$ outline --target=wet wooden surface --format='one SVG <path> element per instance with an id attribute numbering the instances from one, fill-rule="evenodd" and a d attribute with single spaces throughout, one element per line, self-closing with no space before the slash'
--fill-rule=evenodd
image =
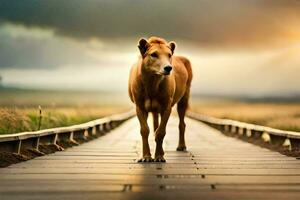
<path id="1" fill-rule="evenodd" d="M 141 139 L 139 133 L 139 126 L 136 118 L 130 120 L 101 138 L 89 142 L 66 150 L 0 169 L 0 199 L 123 199 L 204 199 L 300 199 L 300 160 L 282 155 L 278 153 L 232 138 L 224 136 L 219 132 L 197 121 L 187 119 L 187 125 L 186 136 L 188 152 L 175 152 L 178 140 L 178 122 L 176 117 L 171 117 L 168 126 L 164 146 L 167 163 L 137 163 L 136 159 L 140 157 L 141 147 Z M 151 133 L 150 142 L 153 153 L 155 144 Z"/>

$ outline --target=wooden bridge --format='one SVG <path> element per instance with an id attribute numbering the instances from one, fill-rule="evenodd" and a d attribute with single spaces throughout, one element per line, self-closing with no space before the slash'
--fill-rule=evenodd
<path id="1" fill-rule="evenodd" d="M 187 127 L 186 132 L 187 152 L 177 152 L 176 148 L 178 140 L 178 122 L 176 117 L 172 116 L 169 121 L 167 129 L 167 134 L 164 142 L 166 163 L 137 163 L 137 158 L 141 157 L 141 140 L 137 118 L 131 118 L 109 132 L 102 136 L 83 144 L 24 162 L 0 169 L 0 200 L 29 199 L 117 199 L 141 199 L 145 200 L 166 199 L 253 199 L 300 199 L 300 160 L 293 157 L 288 157 L 273 151 L 224 135 L 219 131 L 203 123 L 190 118 L 186 120 Z M 155 146 L 153 134 L 149 137 L 152 153 Z M 19 141 L 17 151 L 23 151 Z M 96 134 L 92 130 L 88 129 L 87 133 Z M 75 137 L 75 129 L 69 136 Z M 31 145 L 37 145 L 35 140 Z M 24 138 L 23 144 L 27 144 Z"/>

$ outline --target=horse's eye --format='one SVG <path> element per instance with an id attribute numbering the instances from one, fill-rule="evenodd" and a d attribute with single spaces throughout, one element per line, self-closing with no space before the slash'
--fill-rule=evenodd
<path id="1" fill-rule="evenodd" d="M 154 54 L 153 52 L 150 56 L 154 58 L 158 58 L 158 54 L 154 52 Z"/>
<path id="2" fill-rule="evenodd" d="M 169 58 L 173 57 L 172 56 L 172 54 L 168 54 Z"/>

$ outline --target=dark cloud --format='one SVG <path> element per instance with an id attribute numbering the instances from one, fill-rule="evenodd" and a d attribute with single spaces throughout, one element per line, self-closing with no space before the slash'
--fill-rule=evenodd
<path id="1" fill-rule="evenodd" d="M 294 35 L 299 36 L 300 7 L 299 1 L 293 0 L 225 0 L 212 1 L 210 0 L 191 0 L 187 1 L 177 0 L 153 0 L 149 1 L 133 0 L 116 0 L 112 1 L 106 0 L 44 0 L 46 1 L 32 0 L 23 1 L 15 0 L 2 0 L 0 3 L 0 19 L 7 22 L 23 24 L 27 26 L 34 26 L 45 27 L 54 29 L 56 33 L 76 38 L 86 39 L 91 37 L 104 38 L 137 37 L 144 36 L 157 35 L 165 37 L 169 39 L 182 39 L 189 40 L 205 47 L 227 48 L 263 48 L 292 43 Z"/>
<path id="2" fill-rule="evenodd" d="M 50 36 L 34 36 L 26 34 L 22 34 L 18 36 L 9 35 L 13 33 L 7 33 L 1 29 L 0 34 L 0 68 L 53 68 L 58 67 L 62 65 L 80 65 L 96 63 L 96 60 L 82 51 L 81 47 L 75 43 L 69 42 L 60 38 L 54 38 Z M 17 30 L 15 31 L 28 31 L 23 27 Z M 32 31 L 36 34 L 46 34 L 39 31 Z M 29 31 L 31 34 L 33 33 Z"/>

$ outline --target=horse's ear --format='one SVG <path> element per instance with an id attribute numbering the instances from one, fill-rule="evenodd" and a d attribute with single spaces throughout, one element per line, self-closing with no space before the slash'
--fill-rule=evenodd
<path id="1" fill-rule="evenodd" d="M 148 49 L 150 45 L 149 44 L 147 40 L 143 38 L 141 38 L 138 43 L 138 47 L 142 56 L 144 57 L 146 52 Z"/>
<path id="2" fill-rule="evenodd" d="M 169 43 L 170 48 L 172 52 L 173 55 L 176 45 L 177 44 L 173 41 L 172 41 L 170 42 Z"/>

